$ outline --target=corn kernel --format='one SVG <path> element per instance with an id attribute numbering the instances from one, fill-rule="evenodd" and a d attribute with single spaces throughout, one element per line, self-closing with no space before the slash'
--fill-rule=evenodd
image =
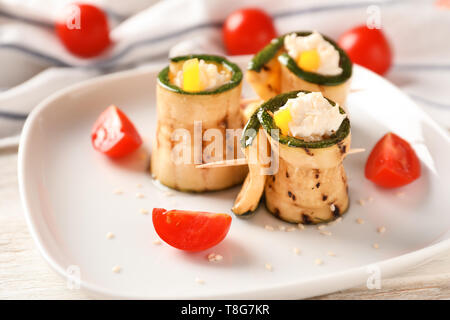
<path id="1" fill-rule="evenodd" d="M 308 72 L 313 72 L 317 70 L 319 68 L 320 64 L 320 57 L 317 51 L 315 50 L 309 50 L 301 53 L 299 57 L 297 62 L 300 68 Z"/>
<path id="2" fill-rule="evenodd" d="M 284 135 L 288 135 L 289 133 L 289 124 L 292 120 L 292 117 L 289 108 L 283 108 L 285 109 L 281 109 L 276 112 L 275 111 L 274 118 L 275 123 L 280 129 L 282 134 Z"/>
<path id="3" fill-rule="evenodd" d="M 197 92 L 203 90 L 202 85 L 200 78 L 199 60 L 196 58 L 190 59 L 184 62 L 183 67 L 183 90 L 190 92 Z"/>

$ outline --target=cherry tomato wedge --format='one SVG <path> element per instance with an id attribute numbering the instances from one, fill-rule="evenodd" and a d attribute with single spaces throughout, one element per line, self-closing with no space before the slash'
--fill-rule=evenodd
<path id="1" fill-rule="evenodd" d="M 102 10 L 90 4 L 71 4 L 62 13 L 58 18 L 55 27 L 58 36 L 68 51 L 77 56 L 85 58 L 96 56 L 102 53 L 111 43 L 107 18 Z"/>
<path id="2" fill-rule="evenodd" d="M 178 249 L 193 252 L 205 250 L 214 246 L 221 242 L 228 233 L 232 219 L 230 215 L 222 213 L 213 213 L 192 211 L 176 210 L 172 210 L 168 211 L 161 208 L 154 208 L 152 214 L 154 228 L 161 239 L 170 245 Z"/>
<path id="3" fill-rule="evenodd" d="M 94 148 L 99 151 L 110 157 L 120 157 L 130 153 L 136 149 L 142 144 L 142 140 L 134 125 L 122 111 L 116 106 L 112 105 L 103 111 L 95 123 L 92 129 L 91 136 L 92 143 Z"/>
<path id="4" fill-rule="evenodd" d="M 421 174 L 421 167 L 419 159 L 409 143 L 400 137 L 393 133 L 386 133 L 377 143 L 371 152 L 366 163 L 365 170 L 365 177 L 380 186 L 388 188 L 393 188 L 406 185 L 419 178 Z"/>
<path id="5" fill-rule="evenodd" d="M 228 53 L 229 55 L 250 54 L 255 54 L 267 45 L 277 34 L 272 19 L 265 11 L 255 8 L 247 8 L 235 11 L 228 16 L 222 28 L 223 40 Z"/>
<path id="6" fill-rule="evenodd" d="M 369 69 L 381 75 L 385 74 L 390 68 L 392 61 L 392 51 L 388 42 L 383 32 L 379 29 L 370 29 L 365 25 L 361 25 L 345 32 L 341 36 L 338 41 L 339 46 L 346 51 L 352 61 Z"/>

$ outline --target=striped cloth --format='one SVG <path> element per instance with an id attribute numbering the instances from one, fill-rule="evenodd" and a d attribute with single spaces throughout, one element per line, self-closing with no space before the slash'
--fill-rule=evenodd
<path id="1" fill-rule="evenodd" d="M 227 15 L 237 8 L 255 6 L 263 8 L 273 16 L 279 34 L 295 30 L 316 30 L 336 39 L 346 30 L 356 25 L 365 23 L 376 12 L 380 13 L 381 27 L 389 38 L 395 54 L 394 66 L 386 77 L 406 92 L 438 122 L 450 131 L 450 24 L 450 0 L 401 0 L 379 1 L 304 0 L 300 1 L 284 0 L 129 0 L 90 0 L 107 11 L 114 46 L 103 55 L 94 59 L 79 59 L 69 54 L 62 46 L 52 30 L 56 13 L 62 5 L 71 1 L 57 0 L 0 0 L 0 147 L 15 143 L 28 113 L 44 98 L 60 89 L 80 81 L 102 74 L 138 67 L 144 64 L 163 62 L 170 55 L 202 52 L 224 54 L 224 50 L 221 40 L 221 25 Z"/>

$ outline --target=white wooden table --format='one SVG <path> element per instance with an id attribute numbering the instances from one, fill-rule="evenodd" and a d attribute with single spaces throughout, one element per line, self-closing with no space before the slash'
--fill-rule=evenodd
<path id="1" fill-rule="evenodd" d="M 0 299 L 90 299 L 87 295 L 79 290 L 68 290 L 65 281 L 50 268 L 40 255 L 30 235 L 25 222 L 19 196 L 17 176 L 17 147 L 6 149 L 0 149 Z M 364 287 L 356 288 L 319 297 L 317 299 L 450 299 L 450 251 L 411 270 L 406 270 L 403 274 L 391 279 L 383 279 L 381 289 L 368 290 Z"/>

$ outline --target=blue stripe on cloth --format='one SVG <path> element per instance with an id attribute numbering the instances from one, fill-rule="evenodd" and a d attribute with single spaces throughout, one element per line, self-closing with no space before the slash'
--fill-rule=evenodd
<path id="1" fill-rule="evenodd" d="M 54 24 L 49 22 L 41 21 L 33 19 L 26 17 L 20 16 L 1 10 L 0 11 L 0 17 L 9 18 L 7 19 L 15 20 L 20 22 L 50 29 L 54 29 Z M 125 20 L 128 17 L 115 12 L 108 8 L 102 8 L 106 14 L 109 18 L 118 22 Z"/>
<path id="2" fill-rule="evenodd" d="M 33 25 L 46 28 L 52 29 L 54 28 L 53 24 L 46 22 L 36 20 L 25 17 L 18 16 L 4 11 L 0 10 L 0 17 L 3 17 L 14 20 Z"/>
<path id="3" fill-rule="evenodd" d="M 21 121 L 26 119 L 28 115 L 29 114 L 21 113 L 17 113 L 6 111 L 1 111 L 0 109 L 0 118 L 4 118 L 12 120 L 21 120 Z"/>
<path id="4" fill-rule="evenodd" d="M 284 18 L 301 15 L 307 14 L 311 14 L 323 12 L 350 9 L 356 9 L 366 7 L 370 5 L 382 5 L 389 4 L 393 2 L 406 1 L 404 0 L 393 0 L 392 2 L 386 3 L 378 3 L 373 1 L 369 1 L 356 3 L 341 3 L 333 5 L 304 8 L 296 10 L 291 10 L 274 14 L 271 16 L 275 19 Z"/>
<path id="5" fill-rule="evenodd" d="M 207 28 L 221 28 L 222 23 L 204 23 L 206 24 L 201 24 L 187 28 L 186 28 L 181 31 L 177 31 L 163 35 L 158 37 L 141 40 L 130 45 L 115 55 L 115 56 L 91 66 L 95 68 L 100 67 L 100 68 L 110 64 L 118 60 L 123 57 L 134 49 L 144 45 L 152 44 L 169 40 L 194 31 Z"/>
<path id="6" fill-rule="evenodd" d="M 114 56 L 101 62 L 95 63 L 89 66 L 89 68 L 101 68 L 112 64 L 135 49 L 142 46 L 165 41 L 184 35 L 196 30 L 207 28 L 219 28 L 222 26 L 222 22 L 213 22 L 211 23 L 204 23 L 156 37 L 146 39 L 130 44 Z M 388 2 L 364 1 L 356 3 L 342 3 L 326 6 L 317 6 L 288 11 L 288 12 L 274 14 L 274 19 L 283 19 L 283 18 L 321 12 L 340 10 L 359 8 L 376 4 L 383 5 L 390 5 L 395 3 L 409 1 L 407 0 L 393 0 Z M 28 48 L 24 48 L 25 52 L 37 57 L 46 58 L 45 54 Z M 46 60 L 53 61 L 58 59 L 51 57 L 47 57 Z M 17 47 L 18 50 L 24 47 Z M 68 65 L 65 62 L 64 65 Z"/>
<path id="7" fill-rule="evenodd" d="M 36 57 L 51 63 L 57 66 L 72 67 L 72 65 L 68 64 L 63 61 L 59 59 L 45 54 L 33 49 L 27 48 L 27 47 L 14 44 L 0 44 L 0 49 L 4 48 L 9 49 L 14 49 L 26 54 Z"/>

